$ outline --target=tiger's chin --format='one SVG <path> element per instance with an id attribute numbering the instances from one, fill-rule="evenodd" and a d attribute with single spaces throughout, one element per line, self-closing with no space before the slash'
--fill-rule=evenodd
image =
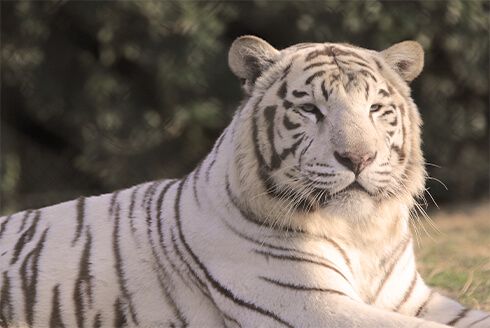
<path id="1" fill-rule="evenodd" d="M 375 196 L 356 183 L 351 184 L 351 185 L 320 205 L 319 212 L 322 216 L 329 217 L 327 216 L 344 217 L 347 219 L 357 219 L 361 220 L 371 216 L 374 212 L 379 201 Z"/>

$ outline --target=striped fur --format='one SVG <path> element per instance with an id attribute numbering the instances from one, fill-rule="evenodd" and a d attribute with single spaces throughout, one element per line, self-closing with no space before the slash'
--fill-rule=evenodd
<path id="1" fill-rule="evenodd" d="M 490 316 L 482 312 L 468 309 L 428 288 L 415 268 L 412 240 L 409 229 L 409 213 L 415 197 L 422 191 L 424 178 L 423 160 L 420 148 L 420 119 L 405 82 L 419 73 L 409 67 L 416 64 L 408 46 L 395 46 L 381 53 L 343 44 L 301 44 L 279 51 L 258 38 L 246 37 L 236 41 L 230 51 L 230 67 L 244 82 L 246 99 L 210 153 L 194 171 L 181 180 L 164 180 L 147 183 L 110 194 L 79 199 L 37 210 L 30 210 L 0 218 L 0 326 L 17 327 L 445 327 L 490 327 Z M 367 150 L 373 154 L 361 169 L 345 158 Z"/>

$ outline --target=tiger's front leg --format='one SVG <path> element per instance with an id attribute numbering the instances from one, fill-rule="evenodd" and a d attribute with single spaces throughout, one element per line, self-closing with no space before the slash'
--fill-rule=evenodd
<path id="1" fill-rule="evenodd" d="M 410 241 L 405 249 L 398 258 L 385 268 L 386 274 L 377 285 L 374 294 L 371 299 L 371 303 L 376 307 L 386 309 L 406 315 L 455 327 L 472 327 L 477 328 L 490 327 L 490 314 L 477 310 L 472 310 L 467 308 L 455 301 L 436 292 L 426 285 L 424 281 L 416 269 L 414 254 Z"/>
<path id="2" fill-rule="evenodd" d="M 425 301 L 417 308 L 416 316 L 428 320 L 444 323 L 449 326 L 458 327 L 485 328 L 490 328 L 490 314 L 482 311 L 469 309 L 455 301 L 438 293 L 433 290 L 427 290 Z"/>
<path id="3" fill-rule="evenodd" d="M 380 328 L 425 327 L 437 328 L 448 327 L 441 324 L 380 309 L 357 300 L 353 299 L 348 295 L 325 288 L 318 288 L 296 284 L 290 284 L 284 281 L 275 281 L 276 286 L 271 286 L 270 282 L 262 279 L 255 282 L 255 292 L 248 293 L 255 298 L 244 300 L 237 297 L 234 303 L 215 292 L 214 298 L 218 307 L 226 314 L 225 321 L 228 327 L 318 327 L 341 328 L 349 327 Z M 243 287 L 244 280 L 235 282 Z M 228 290 L 233 290 L 233 286 L 229 286 Z"/>

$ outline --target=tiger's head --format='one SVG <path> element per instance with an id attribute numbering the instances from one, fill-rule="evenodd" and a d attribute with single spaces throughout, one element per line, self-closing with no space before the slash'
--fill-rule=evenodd
<path id="1" fill-rule="evenodd" d="M 283 213 L 323 211 L 344 211 L 369 213 L 381 203 L 397 201 L 410 206 L 415 198 L 424 188 L 425 173 L 420 138 L 420 115 L 411 97 L 408 83 L 418 76 L 423 67 L 423 49 L 416 41 L 404 41 L 380 52 L 346 44 L 328 43 L 301 43 L 279 51 L 262 39 L 252 36 L 243 36 L 234 41 L 229 52 L 229 64 L 232 71 L 242 82 L 246 95 L 244 104 L 238 114 L 240 123 L 235 144 L 235 161 L 240 188 L 247 196 L 244 200 L 249 208 L 256 208 L 259 212 L 268 213 L 274 208 L 280 208 Z"/>

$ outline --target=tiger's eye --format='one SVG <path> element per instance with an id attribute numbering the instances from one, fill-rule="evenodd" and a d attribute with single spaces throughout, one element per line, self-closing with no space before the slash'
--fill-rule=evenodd
<path id="1" fill-rule="evenodd" d="M 316 121 L 319 122 L 325 117 L 318 107 L 313 104 L 309 103 L 307 103 L 299 106 L 299 108 L 301 111 L 315 115 Z"/>
<path id="2" fill-rule="evenodd" d="M 383 106 L 380 104 L 373 104 L 372 106 L 371 104 L 370 111 L 373 112 L 377 111 Z"/>
<path id="3" fill-rule="evenodd" d="M 309 104 L 304 104 L 298 107 L 302 110 L 302 111 L 310 113 L 320 112 L 320 111 L 314 104 L 308 103 Z"/>

